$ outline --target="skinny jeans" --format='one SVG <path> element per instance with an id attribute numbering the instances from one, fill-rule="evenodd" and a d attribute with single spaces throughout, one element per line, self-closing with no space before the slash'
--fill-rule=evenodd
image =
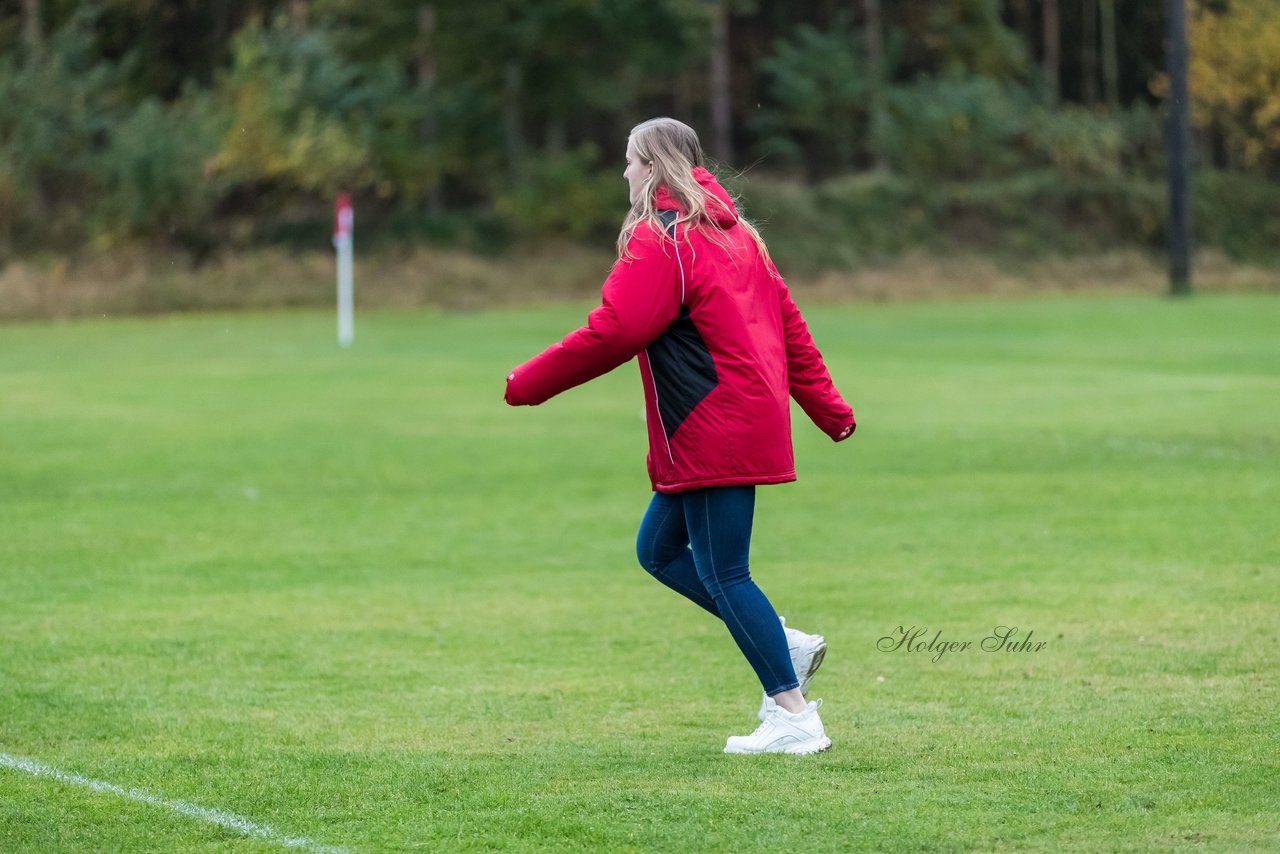
<path id="1" fill-rule="evenodd" d="M 748 555 L 754 514 L 755 486 L 735 486 L 694 490 L 675 494 L 655 493 L 641 523 L 637 539 L 637 556 L 642 566 L 657 580 L 722 620 L 769 696 L 800 686 L 791 661 L 785 634 L 775 609 L 750 576 Z"/>

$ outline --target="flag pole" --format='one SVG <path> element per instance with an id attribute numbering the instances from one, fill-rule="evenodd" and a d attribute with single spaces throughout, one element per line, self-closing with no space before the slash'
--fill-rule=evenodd
<path id="1" fill-rule="evenodd" d="M 333 240 L 337 255 L 337 288 L 338 342 L 341 347 L 350 347 L 354 338 L 353 232 L 354 217 L 349 194 L 343 193 L 338 196 L 335 206 L 335 228 Z"/>

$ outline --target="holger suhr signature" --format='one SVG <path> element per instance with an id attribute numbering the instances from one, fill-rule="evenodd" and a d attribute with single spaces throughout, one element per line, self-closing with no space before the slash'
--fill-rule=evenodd
<path id="1" fill-rule="evenodd" d="M 925 639 L 929 633 L 928 627 L 907 627 L 900 625 L 889 635 L 880 638 L 876 643 L 877 649 L 883 652 L 905 651 L 914 653 L 923 652 L 932 653 L 931 662 L 938 663 L 946 653 L 960 653 L 968 651 L 974 647 L 974 642 L 942 639 L 942 630 L 936 630 L 931 638 Z M 1047 641 L 1032 641 L 1034 630 L 1028 630 L 1020 640 L 1014 640 L 1020 629 L 1016 626 L 998 626 L 978 643 L 978 649 L 985 652 L 1039 652 L 1047 646 Z"/>

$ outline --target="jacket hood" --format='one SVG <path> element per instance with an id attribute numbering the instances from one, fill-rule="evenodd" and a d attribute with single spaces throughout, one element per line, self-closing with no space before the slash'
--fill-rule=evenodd
<path id="1" fill-rule="evenodd" d="M 693 177 L 711 198 L 707 204 L 707 215 L 719 228 L 726 228 L 736 223 L 738 219 L 738 212 L 732 200 L 726 191 L 709 171 L 702 167 L 695 167 L 692 172 Z M 681 205 L 669 192 L 666 185 L 659 187 L 655 195 L 655 208 L 659 210 L 673 210 L 684 212 Z"/>

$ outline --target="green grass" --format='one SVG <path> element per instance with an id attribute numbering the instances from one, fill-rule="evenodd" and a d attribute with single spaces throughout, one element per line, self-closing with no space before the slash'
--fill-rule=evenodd
<path id="1" fill-rule="evenodd" d="M 644 575 L 633 558 L 633 534 L 648 500 L 639 384 L 632 366 L 533 410 L 502 405 L 505 371 L 583 319 L 582 306 L 480 314 L 364 314 L 353 350 L 336 352 L 330 315 L 306 313 L 90 321 L 0 327 L 0 750 L 72 773 L 240 815 L 280 831 L 351 850 L 849 851 L 1280 850 L 1280 535 L 1280 301 L 1244 295 L 1183 301 L 1095 298 L 810 307 L 809 322 L 861 424 L 852 442 L 834 446 L 796 412 L 798 483 L 759 491 L 752 571 L 790 624 L 827 635 L 831 653 L 814 684 L 835 749 L 818 757 L 724 757 L 723 738 L 752 730 L 760 687 L 721 626 Z M 274 846 L 156 807 L 0 767 L 0 851 L 274 850 Z M 997 625 L 1016 625 L 1049 645 L 1038 653 L 884 653 L 875 644 L 902 624 L 977 643 Z"/>

